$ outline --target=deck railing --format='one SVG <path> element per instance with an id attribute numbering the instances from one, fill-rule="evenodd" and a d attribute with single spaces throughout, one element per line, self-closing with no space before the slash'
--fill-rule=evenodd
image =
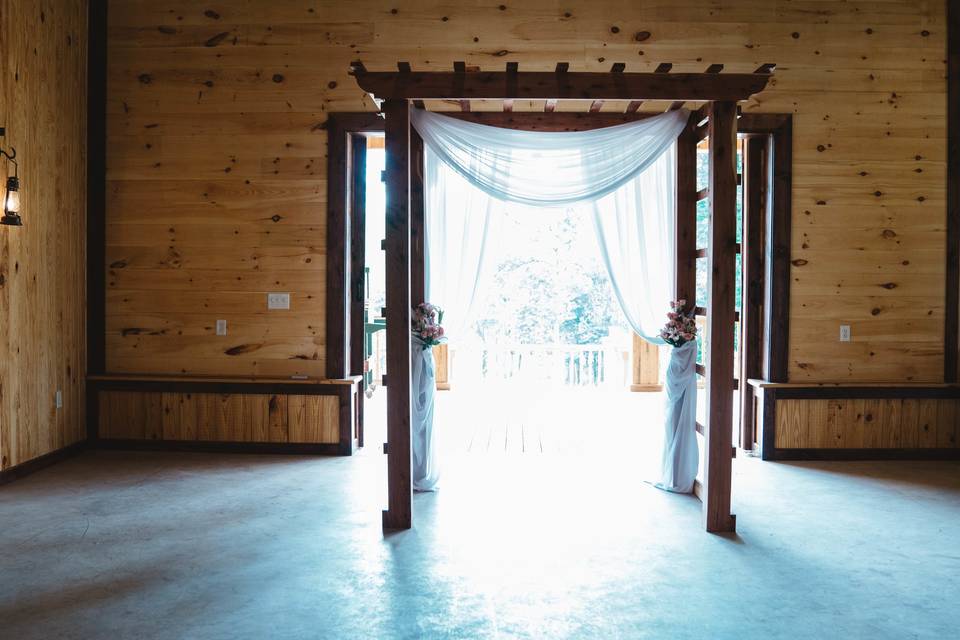
<path id="1" fill-rule="evenodd" d="M 556 385 L 582 387 L 628 387 L 632 381 L 630 346 L 602 344 L 581 345 L 559 344 L 474 344 L 464 345 L 450 344 L 451 382 L 479 382 L 544 383 Z M 385 370 L 385 335 L 381 332 L 374 335 L 371 363 L 374 375 L 373 379 L 378 385 Z"/>

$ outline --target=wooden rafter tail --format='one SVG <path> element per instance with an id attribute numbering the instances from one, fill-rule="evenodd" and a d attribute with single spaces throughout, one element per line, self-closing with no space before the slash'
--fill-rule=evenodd
<path id="1" fill-rule="evenodd" d="M 643 102 L 642 100 L 633 100 L 635 101 L 630 101 L 626 108 L 625 112 L 629 114 L 632 113 L 636 113 L 639 109 Z"/>
<path id="2" fill-rule="evenodd" d="M 710 64 L 704 73 L 714 74 L 722 72 L 724 65 L 722 64 Z"/>
<path id="3" fill-rule="evenodd" d="M 349 73 L 351 75 L 358 76 L 367 73 L 365 66 L 362 61 L 358 60 L 350 62 L 350 66 Z"/>
<path id="4" fill-rule="evenodd" d="M 544 112 L 548 113 L 555 112 L 557 104 L 557 100 L 553 99 L 549 99 L 545 101 L 544 108 Z"/>
<path id="5" fill-rule="evenodd" d="M 544 108 L 544 112 L 550 113 L 555 112 L 557 104 L 557 100 L 552 98 L 548 98 L 545 103 Z M 555 74 L 566 74 L 569 69 L 569 62 L 557 62 L 555 69 Z"/>
<path id="6" fill-rule="evenodd" d="M 621 73 L 625 71 L 625 63 L 621 62 L 617 62 L 612 65 L 611 69 L 611 73 Z"/>
<path id="7" fill-rule="evenodd" d="M 669 73 L 673 67 L 672 63 L 660 63 L 655 70 L 655 73 Z"/>
<path id="8" fill-rule="evenodd" d="M 397 63 L 398 71 L 402 74 L 407 74 L 411 72 L 411 66 L 409 62 L 400 61 Z M 425 103 L 421 100 L 414 100 L 413 104 L 415 108 L 423 110 L 425 109 Z"/>
<path id="9" fill-rule="evenodd" d="M 506 72 L 508 76 L 508 83 L 511 76 L 514 80 L 513 89 L 515 93 L 515 81 L 519 66 L 517 62 L 506 62 Z M 514 100 L 511 98 L 506 98 L 503 102 L 503 112 L 513 112 Z M 508 90 L 509 92 L 509 85 Z"/>
<path id="10" fill-rule="evenodd" d="M 776 67 L 776 63 L 764 63 L 753 72 L 756 74 L 771 74 L 775 71 Z"/>
<path id="11" fill-rule="evenodd" d="M 687 103 L 684 101 L 673 101 L 668 109 L 668 111 L 675 111 L 681 109 Z"/>
<path id="12" fill-rule="evenodd" d="M 471 112 L 471 104 L 470 100 L 459 100 L 459 104 L 462 112 Z"/>
<path id="13" fill-rule="evenodd" d="M 604 104 L 604 100 L 593 100 L 589 108 L 589 113 L 596 113 L 600 112 Z"/>

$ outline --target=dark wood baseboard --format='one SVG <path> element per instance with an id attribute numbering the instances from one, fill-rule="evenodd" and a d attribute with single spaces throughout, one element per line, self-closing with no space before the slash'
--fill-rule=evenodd
<path id="1" fill-rule="evenodd" d="M 781 448 L 776 450 L 774 461 L 865 461 L 874 460 L 878 461 L 889 460 L 960 460 L 960 449 L 938 448 L 927 448 L 923 449 L 913 448 L 862 449 L 826 448 L 799 448 L 793 449 Z"/>
<path id="2" fill-rule="evenodd" d="M 186 452 L 224 453 L 302 455 L 312 455 L 335 456 L 343 455 L 339 443 L 271 443 L 249 442 L 185 441 L 114 439 L 103 439 L 90 443 L 90 448 L 110 450 Z"/>
<path id="3" fill-rule="evenodd" d="M 0 485 L 8 483 L 19 479 L 57 463 L 65 459 L 73 456 L 84 450 L 88 443 L 85 441 L 80 441 L 65 447 L 38 457 L 10 468 L 0 471 Z"/>

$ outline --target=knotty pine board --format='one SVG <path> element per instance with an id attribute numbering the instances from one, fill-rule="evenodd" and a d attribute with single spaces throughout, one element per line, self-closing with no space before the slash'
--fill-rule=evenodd
<path id="1" fill-rule="evenodd" d="M 297 443 L 339 443 L 339 408 L 337 396 L 152 392 L 101 391 L 99 395 L 100 409 L 99 436 L 104 439 L 222 442 Z"/>
<path id="2" fill-rule="evenodd" d="M 16 148 L 21 183 L 22 227 L 0 227 L 0 470 L 8 469 L 85 438 L 86 310 L 85 252 L 86 236 L 86 117 L 87 3 L 78 0 L 38 3 L 31 0 L 0 0 L 0 125 L 8 130 L 0 145 Z M 0 187 L 14 170 L 5 159 L 0 159 Z M 55 390 L 62 389 L 63 407 L 55 409 Z"/>
<path id="3" fill-rule="evenodd" d="M 776 448 L 795 448 L 957 448 L 960 401 L 953 399 L 842 399 L 820 400 L 786 399 L 777 401 L 775 436 Z"/>
<path id="4" fill-rule="evenodd" d="M 109 10 L 108 177 L 108 366 L 111 371 L 272 375 L 323 373 L 323 333 L 305 329 L 303 320 L 280 312 L 264 315 L 262 305 L 239 309 L 231 292 L 263 297 L 273 272 L 294 297 L 324 300 L 326 114 L 331 111 L 372 111 L 375 107 L 347 73 L 350 60 L 361 58 L 370 70 L 396 69 L 397 60 L 409 61 L 415 70 L 448 70 L 456 59 L 482 69 L 501 69 L 508 60 L 527 70 L 552 70 L 558 61 L 569 62 L 572 70 L 607 71 L 612 62 L 626 62 L 628 71 L 651 71 L 661 62 L 673 62 L 675 71 L 703 71 L 709 63 L 723 63 L 726 71 L 751 71 L 766 61 L 779 64 L 768 89 L 743 104 L 745 112 L 794 113 L 794 168 L 790 379 L 797 381 L 940 381 L 942 350 L 945 204 L 945 3 L 929 1 L 646 0 L 642 2 L 530 0 L 498 3 L 363 0 L 305 3 L 281 0 L 224 0 L 215 4 L 181 0 L 111 0 Z M 218 316 L 248 328 L 216 344 L 220 353 L 199 342 L 177 344 L 181 334 L 201 337 Z M 171 290 L 208 302 L 205 308 L 166 306 Z M 265 344 L 241 360 L 224 352 L 236 344 Z M 148 341 L 122 331 L 128 327 L 168 332 Z M 853 343 L 836 342 L 839 324 L 852 324 Z M 543 110 L 543 101 L 515 101 L 514 110 Z M 587 111 L 586 101 L 559 104 L 557 109 Z M 455 110 L 459 105 L 431 100 L 430 109 Z M 128 291 L 148 306 L 122 303 Z M 500 110 L 499 103 L 474 104 L 475 110 Z M 626 104 L 610 100 L 603 111 L 623 110 Z M 651 101 L 642 110 L 662 110 L 668 105 Z M 298 359 L 316 349 L 317 360 Z"/>

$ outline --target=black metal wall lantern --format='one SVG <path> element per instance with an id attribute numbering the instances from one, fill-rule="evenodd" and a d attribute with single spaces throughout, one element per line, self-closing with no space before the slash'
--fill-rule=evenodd
<path id="1" fill-rule="evenodd" d="M 8 152 L 0 146 L 0 157 L 6 157 L 14 166 L 14 176 L 8 176 L 6 180 L 6 185 L 4 195 L 4 200 L 3 215 L 0 219 L 0 224 L 10 226 L 22 226 L 22 220 L 19 214 L 20 208 L 20 197 L 19 190 L 20 186 L 18 174 L 18 165 L 16 161 L 16 150 L 11 146 Z M 5 128 L 0 127 L 0 137 L 5 136 Z"/>

